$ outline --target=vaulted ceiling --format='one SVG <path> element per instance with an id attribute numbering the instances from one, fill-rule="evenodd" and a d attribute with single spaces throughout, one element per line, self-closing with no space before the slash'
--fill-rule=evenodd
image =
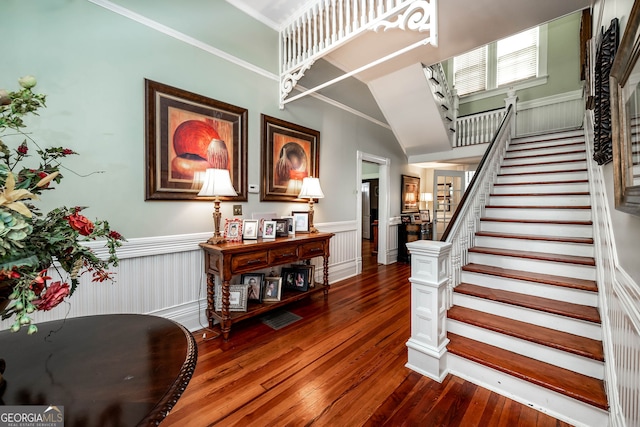
<path id="1" fill-rule="evenodd" d="M 392 113 L 400 111 L 412 112 L 423 108 L 423 100 L 415 94 L 425 77 L 420 72 L 419 64 L 431 65 L 499 39 L 591 6 L 591 0 L 438 0 L 438 46 L 421 46 L 353 76 L 358 81 L 351 85 L 356 92 L 350 99 L 345 90 L 346 83 L 340 83 L 340 90 L 325 89 L 322 94 L 326 96 L 339 96 L 338 101 L 358 110 L 365 109 L 364 114 L 388 123 L 408 156 L 423 153 L 441 151 L 442 145 L 424 139 L 425 129 L 429 129 L 429 124 L 422 121 L 413 125 L 405 120 L 400 123 Z M 324 64 L 320 61 L 313 65 L 300 83 L 309 87 L 331 80 L 338 74 L 352 71 L 402 49 L 424 38 L 425 34 L 409 31 L 392 30 L 384 32 L 366 32 L 346 45 L 335 50 L 323 58 L 331 65 Z M 289 19 L 315 2 L 307 0 L 226 0 L 232 4 L 278 31 Z M 364 105 L 363 99 L 367 102 L 373 97 L 378 108 Z M 368 95 L 362 93 L 361 84 L 369 89 Z"/>

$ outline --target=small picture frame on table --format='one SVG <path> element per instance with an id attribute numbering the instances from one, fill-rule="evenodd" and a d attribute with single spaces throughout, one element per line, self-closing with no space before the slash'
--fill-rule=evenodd
<path id="1" fill-rule="evenodd" d="M 283 288 L 303 292 L 307 291 L 309 287 L 309 273 L 308 269 L 292 268 L 282 268 Z"/>
<path id="2" fill-rule="evenodd" d="M 406 214 L 402 214 L 401 217 L 401 223 L 404 224 L 410 224 L 412 220 L 412 219 L 411 215 Z"/>
<path id="3" fill-rule="evenodd" d="M 229 311 L 234 312 L 247 312 L 248 285 L 236 284 L 229 287 L 230 292 L 229 299 Z M 222 286 L 218 283 L 215 288 L 215 311 L 222 311 Z"/>
<path id="4" fill-rule="evenodd" d="M 287 221 L 288 236 L 295 236 L 296 229 L 295 226 L 295 218 L 292 216 L 283 216 L 280 218 L 288 220 Z"/>
<path id="5" fill-rule="evenodd" d="M 267 240 L 276 238 L 276 221 L 268 220 L 264 221 L 264 222 L 262 238 Z"/>
<path id="6" fill-rule="evenodd" d="M 244 219 L 242 225 L 242 229 L 243 231 L 242 236 L 244 240 L 257 240 L 258 236 L 259 220 L 253 220 Z"/>
<path id="7" fill-rule="evenodd" d="M 288 221 L 285 219 L 279 218 L 275 218 L 272 220 L 276 222 L 276 237 L 287 237 L 288 235 Z"/>
<path id="8" fill-rule="evenodd" d="M 231 219 L 225 219 L 224 234 L 224 238 L 229 242 L 238 242 L 242 241 L 243 235 L 243 223 L 241 219 L 237 218 Z"/>
<path id="9" fill-rule="evenodd" d="M 249 274 L 241 274 L 241 280 L 242 284 L 248 286 L 247 293 L 247 300 L 252 301 L 262 302 L 262 290 L 264 278 L 264 273 L 251 273 Z"/>
<path id="10" fill-rule="evenodd" d="M 421 223 L 421 217 L 420 213 L 414 213 L 412 214 L 411 215 L 411 223 L 417 224 Z"/>
<path id="11" fill-rule="evenodd" d="M 309 288 L 315 287 L 315 265 L 311 264 L 294 264 L 290 267 L 297 269 L 303 270 L 307 270 L 308 272 L 307 276 L 308 278 L 309 284 Z"/>
<path id="12" fill-rule="evenodd" d="M 305 233 L 309 233 L 309 212 L 297 211 L 292 211 L 292 215 L 294 219 L 295 227 L 296 232 Z"/>
<path id="13" fill-rule="evenodd" d="M 264 282 L 262 298 L 262 302 L 275 302 L 281 300 L 282 282 L 282 277 L 266 277 Z"/>
<path id="14" fill-rule="evenodd" d="M 430 211 L 428 210 L 421 210 L 419 211 L 420 215 L 420 220 L 423 222 L 427 223 L 431 222 L 430 217 Z"/>

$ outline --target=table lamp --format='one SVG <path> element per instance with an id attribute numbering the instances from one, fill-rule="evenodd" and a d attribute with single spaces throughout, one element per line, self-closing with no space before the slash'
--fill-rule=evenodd
<path id="1" fill-rule="evenodd" d="M 298 197 L 301 198 L 309 198 L 309 233 L 317 233 L 318 231 L 313 224 L 314 209 L 313 207 L 314 203 L 314 199 L 324 198 L 324 195 L 320 185 L 319 179 L 312 177 L 304 177 L 302 183 L 302 187 Z"/>
<path id="2" fill-rule="evenodd" d="M 236 196 L 237 194 L 231 182 L 229 171 L 225 169 L 206 169 L 202 187 L 197 196 L 214 196 L 214 210 L 213 217 L 215 234 L 206 242 L 209 244 L 217 244 L 224 243 L 225 239 L 220 233 L 220 221 L 221 217 L 220 210 L 220 196 Z"/>
<path id="3" fill-rule="evenodd" d="M 420 193 L 420 201 L 425 203 L 425 208 L 428 209 L 429 207 L 429 202 L 433 201 L 433 195 L 432 193 L 424 192 L 422 193 Z"/>

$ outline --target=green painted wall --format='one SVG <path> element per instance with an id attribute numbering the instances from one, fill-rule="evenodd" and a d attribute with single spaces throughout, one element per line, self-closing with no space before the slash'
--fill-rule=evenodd
<path id="1" fill-rule="evenodd" d="M 150 79 L 248 109 L 248 164 L 248 184 L 261 184 L 260 113 L 273 116 L 320 131 L 320 177 L 326 196 L 316 207 L 316 223 L 356 220 L 356 150 L 391 158 L 392 189 L 400 187 L 399 177 L 406 167 L 406 158 L 390 130 L 311 97 L 306 97 L 280 110 L 278 104 L 278 80 L 250 70 L 121 15 L 84 0 L 3 0 L 0 4 L 0 35 L 5 44 L 0 65 L 0 87 L 16 91 L 19 76 L 31 74 L 38 78 L 37 92 L 46 93 L 48 106 L 39 116 L 28 120 L 34 139 L 42 146 L 65 146 L 82 154 L 64 163 L 69 169 L 58 189 L 45 195 L 39 204 L 44 210 L 62 205 L 91 206 L 85 212 L 89 218 L 107 218 L 113 227 L 129 238 L 212 231 L 211 202 L 145 201 L 145 111 L 144 78 Z M 222 0 L 117 0 L 117 4 L 276 75 L 278 52 L 277 33 Z M 303 207 L 298 203 L 260 203 L 259 194 L 249 194 L 247 202 L 242 203 L 245 219 L 253 212 L 274 212 L 283 215 Z M 231 216 L 231 202 L 222 206 L 223 218 Z M 399 215 L 399 204 L 392 200 L 391 215 Z"/>
<path id="2" fill-rule="evenodd" d="M 548 82 L 543 85 L 517 91 L 518 101 L 521 102 L 546 97 L 551 95 L 579 90 L 582 86 L 580 78 L 579 37 L 581 13 L 575 13 L 548 23 L 548 49 L 547 66 Z M 498 108 L 504 107 L 505 93 L 497 96 L 470 102 L 460 101 L 459 116 L 467 115 Z"/>

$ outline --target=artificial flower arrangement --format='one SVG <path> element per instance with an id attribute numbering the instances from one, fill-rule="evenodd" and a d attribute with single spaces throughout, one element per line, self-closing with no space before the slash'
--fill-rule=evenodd
<path id="1" fill-rule="evenodd" d="M 37 310 L 50 310 L 72 295 L 78 286 L 80 275 L 90 272 L 95 283 L 113 279 L 113 273 L 108 271 L 109 266 L 118 266 L 116 250 L 126 240 L 118 232 L 111 230 L 107 221 L 99 220 L 91 221 L 81 213 L 84 207 L 61 207 L 44 214 L 32 203 L 44 192 L 53 190 L 63 177 L 61 173 L 61 159 L 78 153 L 67 148 L 55 147 L 43 149 L 24 131 L 25 125 L 23 117 L 29 114 L 37 115 L 37 110 L 45 106 L 46 96 L 32 91 L 37 82 L 31 75 L 19 79 L 20 91 L 10 92 L 0 89 L 0 137 L 18 137 L 23 140 L 12 150 L 0 139 L 0 315 L 2 319 L 15 318 L 10 330 L 16 332 L 25 326 L 29 335 L 38 331 L 30 315 Z M 105 240 L 109 255 L 108 259 L 102 260 L 89 248 L 81 243 L 101 238 Z M 30 156 L 30 145 L 34 146 L 40 162 L 29 167 L 23 164 Z M 49 268 L 55 268 L 62 280 L 54 281 L 47 274 Z"/>

